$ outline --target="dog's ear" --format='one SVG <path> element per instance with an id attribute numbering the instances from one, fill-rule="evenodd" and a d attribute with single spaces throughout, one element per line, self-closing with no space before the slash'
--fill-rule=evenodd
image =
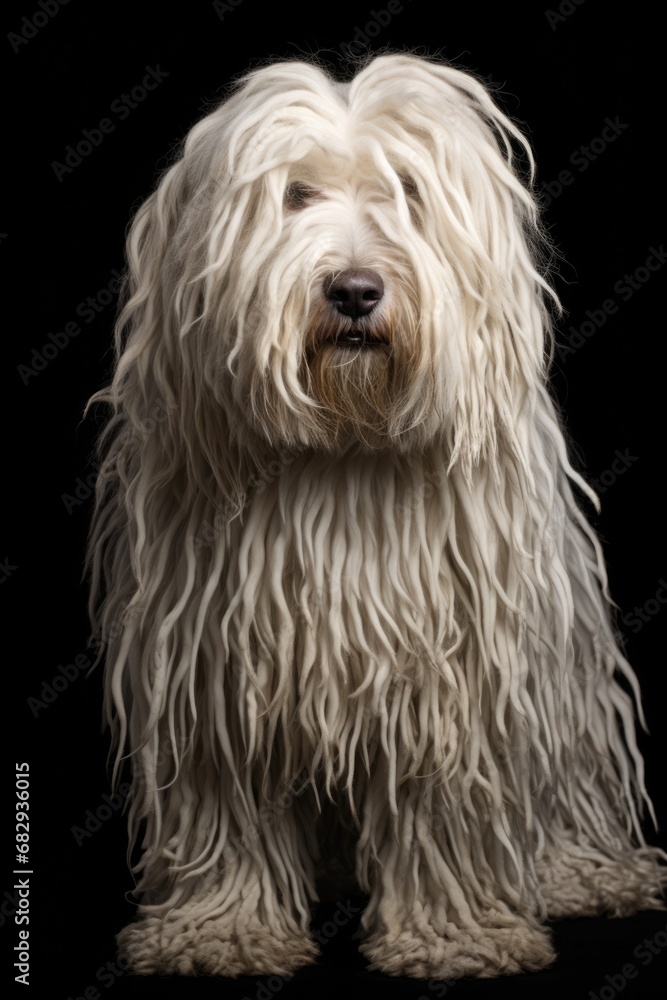
<path id="1" fill-rule="evenodd" d="M 449 154 L 444 146 L 436 151 L 446 208 L 454 217 L 446 229 L 456 231 L 458 246 L 452 257 L 464 263 L 456 285 L 464 289 L 465 321 L 458 326 L 460 337 L 456 352 L 464 359 L 464 378 L 458 386 L 455 449 L 469 462 L 480 456 L 492 457 L 516 442 L 513 437 L 539 399 L 551 350 L 552 312 L 560 312 L 560 304 L 546 277 L 551 250 L 540 223 L 538 205 L 532 189 L 533 157 L 527 140 L 494 102 L 486 89 L 469 75 L 457 74 L 451 82 L 461 94 L 456 127 L 460 137 Z M 459 170 L 458 185 L 466 199 L 458 202 L 450 180 Z"/>
<path id="2" fill-rule="evenodd" d="M 164 486 L 176 494 L 175 481 L 180 478 L 184 489 L 205 494 L 214 506 L 241 501 L 235 475 L 238 470 L 238 456 L 232 456 L 227 411 L 220 397 L 220 371 L 224 360 L 223 328 L 212 288 L 224 287 L 230 247 L 212 247 L 211 231 L 225 205 L 218 193 L 229 181 L 214 175 L 209 164 L 193 160 L 190 137 L 178 161 L 164 174 L 156 190 L 138 209 L 126 238 L 126 271 L 115 335 L 115 369 L 112 384 L 92 399 L 109 403 L 114 409 L 113 434 L 123 439 L 121 450 L 127 463 L 132 454 L 138 476 L 152 476 L 151 495 Z M 224 219 L 219 228 L 225 233 Z"/>
<path id="3" fill-rule="evenodd" d="M 105 652 L 107 665 L 106 707 L 120 757 L 127 749 L 136 754 L 164 707 L 160 676 L 154 667 L 153 652 L 162 647 L 169 608 L 163 604 L 170 585 L 173 603 L 194 587 L 194 566 L 200 582 L 219 558 L 229 520 L 239 512 L 248 478 L 227 424 L 225 409 L 218 404 L 206 376 L 211 340 L 202 336 L 203 297 L 205 281 L 204 248 L 197 243 L 198 218 L 210 193 L 194 186 L 187 163 L 181 158 L 163 177 L 156 192 L 138 210 L 127 235 L 125 280 L 115 334 L 116 356 L 113 382 L 91 398 L 88 407 L 101 402 L 112 410 L 98 442 L 98 471 L 95 512 L 89 538 L 87 568 L 92 580 L 90 610 L 100 658 Z M 128 717 L 125 706 L 135 705 Z"/>
<path id="4" fill-rule="evenodd" d="M 454 325 L 455 356 L 463 362 L 457 387 L 454 456 L 460 455 L 465 463 L 474 463 L 480 457 L 493 458 L 511 442 L 536 400 L 545 377 L 552 336 L 551 313 L 561 308 L 545 274 L 551 251 L 540 224 L 538 206 L 532 190 L 533 159 L 529 144 L 511 120 L 499 109 L 484 86 L 474 78 L 450 69 L 440 84 L 456 98 L 441 101 L 442 134 L 434 134 L 434 161 L 439 177 L 439 217 L 442 221 L 441 237 L 454 273 L 454 295 L 459 322 Z"/>
<path id="5" fill-rule="evenodd" d="M 557 298 L 545 277 L 551 251 L 539 222 L 538 204 L 532 189 L 534 165 L 529 143 L 479 80 L 450 66 L 403 55 L 376 58 L 351 85 L 351 101 L 370 121 L 369 127 L 391 136 L 391 153 L 397 171 L 419 190 L 421 235 L 437 261 L 439 288 L 426 287 L 422 300 L 432 303 L 432 317 L 425 316 L 420 335 L 434 338 L 429 353 L 441 357 L 454 436 L 451 445 L 452 459 L 470 467 L 498 453 L 498 434 L 512 435 L 527 397 L 541 386 L 550 349 L 551 311 L 559 309 Z"/>

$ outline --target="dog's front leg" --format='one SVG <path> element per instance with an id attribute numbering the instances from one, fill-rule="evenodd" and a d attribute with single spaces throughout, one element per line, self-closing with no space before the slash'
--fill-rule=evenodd
<path id="1" fill-rule="evenodd" d="M 435 785 L 430 777 L 407 777 L 393 789 L 389 767 L 376 766 L 365 802 L 358 852 L 358 878 L 370 894 L 370 902 L 362 918 L 360 948 L 373 968 L 392 975 L 434 979 L 495 976 L 538 970 L 550 964 L 555 957 L 548 934 L 536 918 L 531 871 L 521 870 L 525 860 L 515 852 L 516 830 L 510 843 L 502 828 L 508 817 L 494 816 L 487 796 L 474 789 L 464 794 L 465 806 L 455 780 Z"/>
<path id="2" fill-rule="evenodd" d="M 179 816 L 179 828 L 165 844 L 160 857 L 151 859 L 139 888 L 143 899 L 136 920 L 118 934 L 119 951 L 135 974 L 219 975 L 224 976 L 287 974 L 316 960 L 318 950 L 309 932 L 310 915 L 309 902 L 314 896 L 312 867 L 303 831 L 308 826 L 296 814 L 308 808 L 307 797 L 287 788 L 272 800 L 239 803 L 239 794 L 230 794 L 233 809 L 212 790 L 209 797 L 199 789 L 197 802 L 189 789 L 182 786 L 171 789 L 171 795 L 180 799 L 180 810 L 173 801 L 168 813 Z M 218 824 L 222 842 L 211 851 L 211 827 Z M 207 857 L 206 842 L 210 859 L 216 858 L 208 869 L 204 861 L 198 865 L 191 859 Z M 223 809 L 223 815 L 216 818 L 212 807 Z"/>

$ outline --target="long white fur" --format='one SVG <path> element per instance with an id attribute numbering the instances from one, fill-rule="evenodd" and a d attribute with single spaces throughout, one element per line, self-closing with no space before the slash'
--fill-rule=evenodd
<path id="1" fill-rule="evenodd" d="M 477 80 L 440 62 L 387 54 L 371 61 L 346 85 L 304 61 L 269 65 L 246 76 L 228 99 L 191 130 L 180 157 L 136 216 L 127 240 L 128 284 L 117 330 L 117 365 L 111 386 L 93 398 L 114 408 L 101 445 L 96 517 L 90 543 L 93 614 L 106 643 L 106 709 L 120 763 L 132 758 L 131 835 L 144 834 L 139 872 L 140 919 L 121 934 L 120 944 L 137 972 L 281 973 L 316 957 L 308 931 L 318 849 L 312 827 L 324 799 L 335 798 L 357 832 L 356 873 L 371 899 L 362 919 L 363 948 L 375 967 L 391 973 L 440 978 L 538 969 L 553 959 L 543 917 L 605 912 L 625 914 L 660 904 L 660 853 L 646 847 L 639 822 L 648 800 L 635 733 L 638 683 L 615 638 L 600 545 L 572 493 L 573 484 L 595 504 L 595 496 L 569 462 L 561 424 L 546 387 L 554 293 L 548 283 L 536 202 L 514 159 L 533 164 L 526 141 Z M 322 291 L 328 276 L 354 266 L 381 273 L 386 290 L 373 321 L 390 332 L 392 367 L 372 354 L 327 356 L 336 406 L 323 404 L 306 353 L 326 304 Z M 308 184 L 314 196 L 296 210 L 284 202 L 291 183 Z"/>

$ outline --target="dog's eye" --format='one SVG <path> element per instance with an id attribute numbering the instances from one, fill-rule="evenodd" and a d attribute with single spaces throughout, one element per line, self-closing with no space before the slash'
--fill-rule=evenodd
<path id="1" fill-rule="evenodd" d="M 410 216 L 415 229 L 421 233 L 423 230 L 423 222 L 421 216 L 421 210 L 423 207 L 423 202 L 416 183 L 412 177 L 408 175 L 402 174 L 399 177 L 408 205 Z"/>
<path id="2" fill-rule="evenodd" d="M 317 190 L 302 182 L 292 182 L 286 189 L 284 199 L 284 204 L 286 208 L 293 210 L 297 210 L 305 207 L 317 197 Z"/>

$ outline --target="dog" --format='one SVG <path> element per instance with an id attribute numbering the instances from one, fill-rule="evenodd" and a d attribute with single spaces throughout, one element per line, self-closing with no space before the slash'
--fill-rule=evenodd
<path id="1" fill-rule="evenodd" d="M 645 842 L 640 823 L 650 805 L 634 730 L 641 713 L 637 680 L 615 636 L 601 547 L 577 497 L 597 498 L 568 457 L 561 421 L 546 384 L 558 300 L 548 277 L 551 250 L 540 226 L 530 146 L 479 79 L 434 59 L 385 53 L 362 64 L 350 82 L 339 82 L 312 61 L 277 62 L 252 71 L 189 133 L 179 156 L 134 218 L 127 240 L 127 279 L 119 313 L 113 382 L 92 399 L 112 407 L 100 440 L 95 514 L 90 538 L 91 612 L 103 644 L 107 716 L 115 742 L 115 778 L 128 758 L 133 770 L 128 820 L 132 843 L 142 837 L 137 873 L 138 917 L 118 935 L 119 949 L 135 974 L 286 974 L 318 959 L 309 924 L 320 884 L 351 876 L 368 898 L 359 929 L 360 948 L 374 970 L 419 978 L 490 977 L 542 969 L 555 959 L 546 920 L 661 907 L 665 855 Z"/>

